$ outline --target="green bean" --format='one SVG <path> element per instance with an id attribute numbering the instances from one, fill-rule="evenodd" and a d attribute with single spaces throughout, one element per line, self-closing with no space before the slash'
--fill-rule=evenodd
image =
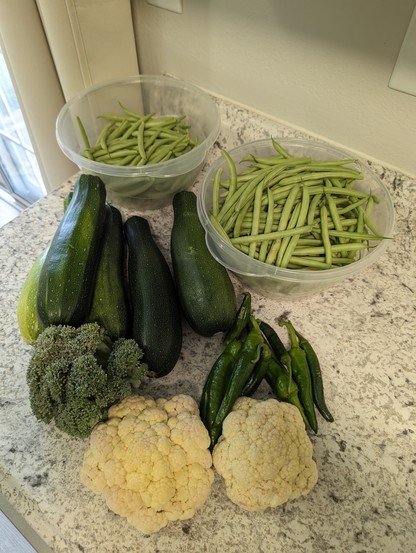
<path id="1" fill-rule="evenodd" d="M 380 236 L 380 233 L 377 228 L 368 215 L 364 210 L 363 216 L 364 224 L 376 235 Z"/>
<path id="2" fill-rule="evenodd" d="M 235 192 L 237 185 L 237 175 L 235 163 L 229 154 L 226 150 L 221 150 L 221 154 L 225 159 L 226 160 L 230 175 L 229 187 L 228 192 L 231 197 L 234 192 Z"/>
<path id="3" fill-rule="evenodd" d="M 222 174 L 223 170 L 221 166 L 216 172 L 214 179 L 212 195 L 212 206 L 213 204 L 212 211 L 214 217 L 218 217 L 219 211 L 219 192 Z"/>
<path id="4" fill-rule="evenodd" d="M 266 219 L 265 224 L 263 230 L 263 234 L 266 234 L 272 231 L 273 226 L 274 212 L 273 197 L 270 189 L 267 189 L 268 201 L 268 207 Z M 269 241 L 263 241 L 260 246 L 259 254 L 258 259 L 261 261 L 265 261 L 269 244 Z"/>
<path id="5" fill-rule="evenodd" d="M 109 137 L 113 124 L 111 122 L 104 126 L 104 127 L 99 134 L 96 141 L 96 145 L 99 145 L 103 150 L 107 150 L 107 140 Z"/>
<path id="6" fill-rule="evenodd" d="M 175 116 L 154 117 L 154 113 L 144 115 L 131 111 L 122 106 L 124 113 L 123 117 L 119 115 L 103 114 L 98 117 L 108 121 L 98 135 L 95 144 L 91 146 L 80 118 L 76 117 L 85 149 L 82 155 L 99 162 L 120 165 L 143 165 L 151 161 L 152 163 L 165 161 L 171 158 L 180 156 L 196 145 L 195 141 L 191 140 L 188 132 L 189 126 L 182 123 L 185 116 L 173 117 Z M 122 154 L 112 155 L 105 157 L 108 153 L 113 154 L 118 151 L 122 152 L 127 149 L 136 149 L 123 157 Z M 169 145 L 169 148 L 164 148 L 157 152 L 163 145 Z M 162 132 L 163 139 L 158 140 L 158 135 Z"/>
<path id="7" fill-rule="evenodd" d="M 246 214 L 248 210 L 251 206 L 249 202 L 245 202 L 247 203 L 238 211 L 237 210 L 238 215 L 236 220 L 233 232 L 233 236 L 234 238 L 238 238 L 240 236 L 242 223 L 245 218 Z"/>
<path id="8" fill-rule="evenodd" d="M 82 156 L 88 159 L 93 160 L 94 160 L 94 156 L 92 154 L 89 150 L 85 150 L 82 152 Z"/>
<path id="9" fill-rule="evenodd" d="M 254 241 L 274 240 L 293 235 L 298 234 L 302 234 L 310 230 L 310 226 L 304 226 L 302 227 L 282 230 L 274 232 L 261 234 L 253 236 L 252 235 L 246 236 L 242 236 L 230 239 L 232 244 L 249 244 Z"/>
<path id="10" fill-rule="evenodd" d="M 261 182 L 263 178 L 263 174 L 255 176 L 245 184 L 244 189 L 242 186 L 239 190 L 243 189 L 239 196 L 237 207 L 236 206 L 237 210 L 241 209 L 242 205 L 249 201 L 254 197 L 256 188 Z M 237 195 L 239 192 L 237 190 Z"/>
<path id="11" fill-rule="evenodd" d="M 332 255 L 331 244 L 328 229 L 328 217 L 326 205 L 322 205 L 320 209 L 321 223 L 320 225 L 321 235 L 325 252 L 325 260 L 328 265 L 331 265 Z"/>
<path id="12" fill-rule="evenodd" d="M 323 180 L 328 177 L 334 174 L 334 170 L 330 171 L 313 172 L 309 174 L 305 174 L 300 177 L 298 176 L 294 176 L 288 177 L 282 180 L 281 183 L 286 184 L 294 184 L 300 182 L 304 183 L 311 180 Z M 339 175 L 354 179 L 363 178 L 357 171 L 344 169 L 344 172 L 339 172 Z"/>
<path id="13" fill-rule="evenodd" d="M 287 159 L 289 158 L 284 158 L 280 155 L 267 157 L 256 156 L 251 154 L 245 157 L 243 161 L 253 161 L 255 166 L 261 166 L 262 168 L 271 166 L 282 165 L 288 166 L 288 165 L 293 163 L 297 164 L 310 162 L 311 158 L 295 158 Z"/>
<path id="14" fill-rule="evenodd" d="M 225 241 L 231 244 L 231 241 L 228 235 L 224 230 L 222 226 L 219 224 L 217 219 L 211 214 L 210 219 L 211 222 L 214 227 L 217 231 L 222 237 Z"/>
<path id="15" fill-rule="evenodd" d="M 272 138 L 272 144 L 274 148 L 282 157 L 286 158 L 290 158 L 292 157 L 276 140 Z"/>
<path id="16" fill-rule="evenodd" d="M 297 205 L 300 205 L 299 215 L 297 221 L 296 226 L 299 227 L 303 226 L 306 222 L 309 209 L 309 193 L 307 188 L 303 187 L 302 203 Z M 296 247 L 301 235 L 297 234 L 290 237 L 283 254 L 281 258 L 280 267 L 286 267 L 291 257 L 292 253 Z"/>
<path id="17" fill-rule="evenodd" d="M 366 198 L 367 200 L 372 196 L 358 190 L 352 189 L 338 188 L 332 187 L 334 188 L 325 188 L 324 186 L 323 193 L 327 193 L 328 192 L 333 194 L 349 196 L 349 197 Z"/>
<path id="18" fill-rule="evenodd" d="M 144 123 L 143 122 L 140 118 L 138 120 L 130 125 L 121 136 L 120 138 L 123 139 L 128 139 L 135 134 L 140 125 Z M 114 139 L 117 140 L 117 139 L 118 138 Z"/>
<path id="19" fill-rule="evenodd" d="M 115 126 L 112 131 L 108 136 L 108 141 L 110 142 L 116 138 L 118 138 L 123 135 L 124 131 L 125 132 L 129 125 L 129 121 L 128 119 L 124 119 L 120 124 Z"/>
<path id="20" fill-rule="evenodd" d="M 156 117 L 156 118 L 149 120 L 147 124 L 149 128 L 152 127 L 164 127 L 168 128 L 168 129 L 177 125 L 180 120 L 179 118 L 173 117 Z"/>
<path id="21" fill-rule="evenodd" d="M 297 256 L 293 255 L 290 259 L 290 264 L 297 266 L 297 265 L 306 267 L 309 266 L 319 268 L 330 268 L 335 267 L 341 265 L 346 265 L 352 263 L 355 259 L 343 257 L 332 257 L 332 264 L 330 267 L 325 261 L 325 256 L 309 256 L 305 257 Z"/>
<path id="22" fill-rule="evenodd" d="M 275 168 L 270 168 L 265 178 L 266 184 L 268 186 L 273 186 L 280 185 L 282 179 L 286 177 L 295 175 L 305 170 L 305 164 L 300 163 L 301 160 L 296 159 L 292 159 L 289 164 L 287 160 L 285 160 L 285 163 L 274 167 Z"/>
<path id="23" fill-rule="evenodd" d="M 275 264 L 278 266 L 282 266 L 282 260 L 287 247 L 291 239 L 300 235 L 295 235 L 293 236 L 287 236 L 282 239 L 276 258 Z M 287 226 L 287 229 L 291 229 L 301 225 L 297 225 L 300 214 L 301 209 L 301 205 L 299 202 L 294 208 Z"/>
<path id="24" fill-rule="evenodd" d="M 353 232 L 346 231 L 340 230 L 342 231 L 328 229 L 328 235 L 334 237 L 340 237 L 347 238 L 353 240 L 377 240 L 388 239 L 389 237 L 374 234 Z"/>
<path id="25" fill-rule="evenodd" d="M 315 258 L 309 257 L 305 257 L 291 256 L 285 267 L 291 266 L 295 266 L 299 265 L 300 266 L 321 269 L 330 269 L 334 266 L 327 262 L 326 262 L 323 257 L 322 261 Z"/>
<path id="26" fill-rule="evenodd" d="M 169 139 L 156 139 L 151 146 L 147 149 L 146 154 L 148 160 L 150 161 L 152 157 L 160 148 L 160 147 L 169 143 Z"/>
<path id="27" fill-rule="evenodd" d="M 304 257 L 307 256 L 314 256 L 324 254 L 326 253 L 324 246 L 306 246 L 304 247 L 295 248 L 293 255 Z M 331 253 L 341 252 L 346 251 L 355 251 L 369 248 L 366 244 L 359 242 L 353 242 L 346 244 L 335 244 L 331 245 Z"/>
<path id="28" fill-rule="evenodd" d="M 259 184 L 256 189 L 253 207 L 253 218 L 251 231 L 251 235 L 257 235 L 259 232 L 259 222 L 261 206 L 261 202 L 263 191 L 263 186 Z M 257 248 L 256 242 L 251 242 L 249 249 L 249 255 L 253 255 Z"/>
<path id="29" fill-rule="evenodd" d="M 133 118 L 129 118 L 125 116 L 114 115 L 108 114 L 102 114 L 97 117 L 110 121 L 117 122 L 122 122 L 126 120 L 130 120 L 130 122 L 134 122 L 136 120 Z"/>
<path id="30" fill-rule="evenodd" d="M 238 216 L 238 212 L 234 211 L 228 219 L 226 225 L 222 224 L 222 225 L 224 229 L 228 236 L 228 232 L 232 231 L 233 228 L 235 224 L 235 222 Z"/>
<path id="31" fill-rule="evenodd" d="M 297 247 L 304 246 L 315 246 L 317 245 L 322 246 L 322 240 L 318 238 L 299 238 L 297 245 Z"/>
<path id="32" fill-rule="evenodd" d="M 91 149 L 95 157 L 103 156 L 104 155 L 114 153 L 114 152 L 126 149 L 133 149 L 136 145 L 136 139 L 128 140 L 119 141 L 115 143 L 113 142 L 105 148 L 97 148 Z"/>
<path id="33" fill-rule="evenodd" d="M 322 198 L 322 194 L 316 194 L 314 196 L 310 202 L 307 215 L 307 224 L 311 226 L 315 218 L 316 210 L 317 212 L 318 205 Z"/>
<path id="34" fill-rule="evenodd" d="M 326 204 L 329 210 L 330 215 L 332 220 L 332 226 L 338 231 L 343 232 L 342 222 L 341 224 L 341 218 L 338 212 L 337 207 L 335 203 L 331 194 L 327 193 L 325 196 Z M 342 237 L 341 235 L 337 235 L 340 239 L 340 243 L 346 243 L 346 237 Z M 331 225 L 329 223 L 327 226 L 329 230 Z M 348 255 L 345 251 L 342 255 Z M 333 234 L 329 236 L 334 236 Z"/>
<path id="35" fill-rule="evenodd" d="M 86 150 L 89 150 L 91 146 L 90 145 L 87 134 L 85 130 L 85 128 L 79 116 L 77 116 L 76 119 L 80 132 Z"/>
<path id="36" fill-rule="evenodd" d="M 295 185 L 290 191 L 288 195 L 282 211 L 278 226 L 278 231 L 276 232 L 281 232 L 285 230 L 289 221 L 289 219 L 296 197 L 300 189 L 300 185 Z M 268 254 L 266 258 L 266 263 L 273 264 L 275 263 L 278 252 L 281 242 L 282 235 L 278 234 L 274 239 L 275 241 L 271 247 Z M 283 236 L 289 236 L 293 233 L 287 234 L 287 233 Z"/>
<path id="37" fill-rule="evenodd" d="M 341 216 L 342 215 L 351 211 L 357 210 L 357 208 L 361 206 L 367 202 L 368 198 L 365 196 L 356 201 L 348 204 L 342 207 L 338 207 L 338 212 Z M 337 203 L 337 199 L 333 198 L 334 202 Z"/>
<path id="38" fill-rule="evenodd" d="M 143 115 L 143 114 L 132 111 L 128 109 L 120 103 L 120 105 L 127 117 L 128 116 L 129 116 L 134 119 L 139 119 L 137 120 L 142 121 L 144 116 Z"/>
<path id="39" fill-rule="evenodd" d="M 295 158 L 274 141 L 277 154 L 269 158 L 251 155 L 243 159 L 248 165 L 238 175 L 234 162 L 230 169 L 230 178 L 224 181 L 217 173 L 213 195 L 217 224 L 235 247 L 255 259 L 282 267 L 308 267 L 308 262 L 295 259 L 310 258 L 309 269 L 330 268 L 345 265 L 352 262 L 360 251 L 368 248 L 368 241 L 385 239 L 376 229 L 370 218 L 373 204 L 380 202 L 377 197 L 354 188 L 354 183 L 364 177 L 356 168 L 345 166 L 359 163 L 353 159 L 331 160 L 322 161 L 309 158 Z"/>
<path id="40" fill-rule="evenodd" d="M 97 156 L 96 157 L 97 161 L 102 160 L 100 159 L 105 159 L 109 160 L 124 157 L 128 155 L 136 155 L 137 151 L 133 149 L 122 149 L 111 153 L 107 153 L 103 155 Z"/>
<path id="41" fill-rule="evenodd" d="M 135 159 L 136 155 L 130 155 L 132 156 L 127 156 L 124 158 L 120 159 L 120 162 L 116 165 L 125 166 L 130 165 L 133 161 Z"/>
<path id="42" fill-rule="evenodd" d="M 138 151 L 141 156 L 143 159 L 147 159 L 147 156 L 144 145 L 144 121 L 141 121 L 139 126 L 138 128 L 137 141 L 137 145 Z"/>

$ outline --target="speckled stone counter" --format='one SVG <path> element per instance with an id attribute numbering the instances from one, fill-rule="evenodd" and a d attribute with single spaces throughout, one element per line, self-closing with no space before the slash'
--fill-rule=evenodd
<path id="1" fill-rule="evenodd" d="M 254 311 L 274 326 L 284 313 L 296 322 L 315 347 L 323 366 L 327 399 L 337 421 L 329 425 L 321 418 L 319 434 L 311 437 L 319 473 L 319 482 L 310 494 L 273 510 L 252 514 L 243 511 L 228 500 L 221 480 L 217 475 L 209 500 L 192 520 L 172 523 L 157 534 L 144 536 L 108 510 L 104 503 L 80 485 L 78 474 L 87 442 L 71 439 L 54 428 L 37 422 L 31 414 L 25 380 L 25 374 L 30 352 L 19 336 L 15 312 L 21 286 L 31 265 L 53 234 L 62 215 L 62 198 L 71 186 L 71 180 L 0 230 L 1 287 L 0 384 L 0 490 L 56 553 L 173 553 L 177 552 L 272 553 L 324 553 L 396 553 L 416 551 L 416 399 L 415 301 L 416 185 L 414 180 L 373 163 L 373 167 L 391 190 L 397 217 L 395 237 L 380 262 L 355 279 L 313 297 L 296 301 L 272 301 L 253 294 Z M 206 374 L 220 349 L 220 338 L 199 338 L 185 326 L 183 352 L 176 369 L 165 378 L 146 382 L 141 391 L 158 397 L 187 392 L 198 400 Z M 219 155 L 218 146 L 230 148 L 240 143 L 267 136 L 302 136 L 299 132 L 218 99 L 223 128 L 217 143 L 207 159 L 208 164 Z M 161 246 L 167 254 L 172 211 L 170 206 L 158 212 L 145 212 Z M 260 387 L 256 396 L 269 397 L 268 387 Z M 234 280 L 239 298 L 244 289 Z M 197 190 L 203 172 L 195 184 Z"/>

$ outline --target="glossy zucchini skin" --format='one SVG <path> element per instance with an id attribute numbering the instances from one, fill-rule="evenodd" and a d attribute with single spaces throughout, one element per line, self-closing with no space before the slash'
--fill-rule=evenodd
<path id="1" fill-rule="evenodd" d="M 182 347 L 182 316 L 172 275 L 166 260 L 154 239 L 147 219 L 134 215 L 127 219 L 123 226 L 128 247 L 128 277 L 132 318 L 131 336 L 138 342 L 144 353 L 144 359 L 149 368 L 149 374 L 159 377 L 166 375 L 174 368 L 179 358 Z"/>
<path id="2" fill-rule="evenodd" d="M 17 306 L 17 320 L 21 336 L 28 344 L 33 345 L 36 340 L 44 328 L 38 316 L 36 305 L 40 273 L 48 251 L 49 244 L 40 255 L 35 260 L 24 281 L 20 294 Z"/>
<path id="3" fill-rule="evenodd" d="M 120 212 L 115 206 L 106 205 L 106 213 L 105 226 L 102 239 L 102 248 L 97 270 L 91 308 L 86 322 L 96 322 L 106 329 L 110 337 L 114 340 L 121 337 L 128 337 L 130 330 L 130 320 L 129 307 L 127 298 L 124 272 L 125 246 L 122 217 Z"/>
<path id="4" fill-rule="evenodd" d="M 183 313 L 192 329 L 200 335 L 208 337 L 222 331 L 227 331 L 233 324 L 236 314 L 236 295 L 233 285 L 226 269 L 213 258 L 206 245 L 205 238 L 205 231 L 198 217 L 196 201 L 196 195 L 191 191 L 181 191 L 176 194 L 173 199 L 174 220 L 171 235 L 171 254 L 174 277 Z"/>
<path id="5" fill-rule="evenodd" d="M 37 298 L 37 308 L 39 319 L 45 327 L 50 325 L 65 324 L 76 326 L 82 324 L 89 313 L 99 257 L 101 249 L 101 239 L 104 228 L 106 212 L 105 204 L 106 196 L 105 186 L 101 179 L 96 176 L 81 174 L 76 181 L 72 198 L 53 237 L 40 274 Z"/>

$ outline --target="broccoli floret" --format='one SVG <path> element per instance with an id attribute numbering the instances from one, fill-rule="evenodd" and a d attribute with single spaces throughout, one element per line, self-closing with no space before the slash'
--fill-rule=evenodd
<path id="1" fill-rule="evenodd" d="M 147 364 L 142 363 L 143 352 L 133 339 L 121 338 L 114 342 L 110 339 L 105 330 L 96 323 L 87 323 L 77 328 L 66 325 L 56 325 L 46 328 L 40 335 L 34 345 L 32 356 L 27 371 L 27 381 L 32 412 L 38 420 L 49 423 L 53 420 L 58 428 L 74 437 L 87 437 L 97 423 L 106 419 L 108 408 L 114 403 L 133 393 L 140 385 L 148 370 Z"/>

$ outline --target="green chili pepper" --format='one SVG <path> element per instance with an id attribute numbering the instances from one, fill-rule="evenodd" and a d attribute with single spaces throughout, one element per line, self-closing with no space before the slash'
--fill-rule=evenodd
<path id="1" fill-rule="evenodd" d="M 334 419 L 327 406 L 325 400 L 322 374 L 319 360 L 314 350 L 311 345 L 299 332 L 295 330 L 299 342 L 299 346 L 305 351 L 308 364 L 310 371 L 313 395 L 315 404 L 318 410 L 325 420 L 333 423 Z"/>
<path id="2" fill-rule="evenodd" d="M 283 343 L 278 335 L 271 325 L 265 322 L 260 320 L 259 323 L 260 328 L 270 345 L 274 353 L 277 357 L 279 359 L 287 353 L 287 351 Z"/>
<path id="3" fill-rule="evenodd" d="M 251 294 L 245 291 L 242 301 L 238 310 L 237 311 L 236 317 L 232 327 L 225 335 L 223 342 L 225 346 L 234 340 L 239 338 L 247 326 L 251 315 Z"/>
<path id="4" fill-rule="evenodd" d="M 309 423 L 299 398 L 298 391 L 298 387 L 291 375 L 291 366 L 287 367 L 282 363 L 273 355 L 269 362 L 265 378 L 272 390 L 279 400 L 289 403 L 297 407 L 303 418 L 306 428 L 309 428 Z"/>
<path id="5" fill-rule="evenodd" d="M 310 426 L 299 398 L 299 389 L 296 383 L 292 377 L 292 367 L 290 355 L 274 328 L 264 321 L 260 321 L 260 328 L 269 344 L 273 354 L 271 359 L 265 376 L 266 380 L 274 393 L 281 400 L 292 404 L 297 407 L 301 414 L 307 428 Z"/>
<path id="6" fill-rule="evenodd" d="M 223 421 L 231 410 L 236 399 L 240 396 L 243 389 L 261 355 L 261 351 L 264 344 L 264 339 L 259 327 L 254 317 L 250 315 L 249 324 L 249 332 L 243 341 L 241 349 L 233 365 L 232 372 L 222 400 L 210 432 L 211 438 L 211 446 L 213 447 L 217 441 L 221 433 Z"/>
<path id="7" fill-rule="evenodd" d="M 231 372 L 235 360 L 241 348 L 241 342 L 233 339 L 225 348 L 214 363 L 206 380 L 202 393 L 200 405 L 200 410 L 201 418 L 205 425 L 208 431 L 210 431 L 221 403 Z"/>
<path id="8" fill-rule="evenodd" d="M 279 325 L 284 326 L 288 329 L 290 340 L 290 347 L 288 354 L 291 360 L 291 365 L 293 377 L 298 386 L 299 392 L 299 397 L 301 402 L 311 429 L 316 433 L 318 429 L 318 425 L 315 412 L 314 405 L 312 386 L 310 371 L 305 351 L 301 348 L 300 348 L 294 327 L 290 321 L 280 321 Z"/>
<path id="9" fill-rule="evenodd" d="M 272 354 L 271 350 L 265 343 L 262 348 L 260 358 L 245 385 L 240 395 L 249 397 L 253 395 L 265 377 Z"/>

